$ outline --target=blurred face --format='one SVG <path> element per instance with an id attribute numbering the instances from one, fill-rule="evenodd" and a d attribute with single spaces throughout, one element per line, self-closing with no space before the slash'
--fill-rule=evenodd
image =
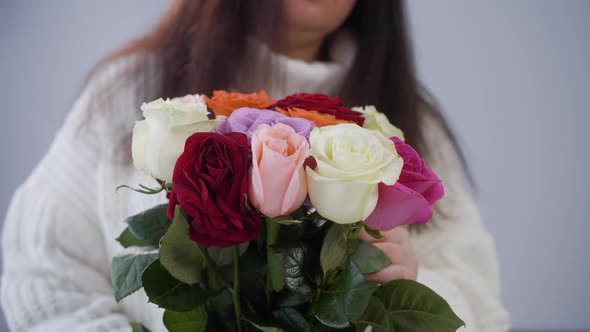
<path id="1" fill-rule="evenodd" d="M 296 32 L 317 37 L 324 37 L 337 29 L 346 19 L 354 7 L 356 0 L 284 0 L 285 22 L 287 28 L 291 33 Z"/>

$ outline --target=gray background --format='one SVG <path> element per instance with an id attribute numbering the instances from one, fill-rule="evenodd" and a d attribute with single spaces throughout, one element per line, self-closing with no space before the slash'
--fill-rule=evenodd
<path id="1" fill-rule="evenodd" d="M 582 329 L 590 327 L 588 304 L 590 300 L 590 269 L 587 240 L 590 228 L 586 220 L 585 205 L 590 203 L 589 138 L 590 111 L 587 98 L 590 94 L 590 1 L 497 0 L 493 1 L 438 1 L 412 0 L 409 6 L 420 75 L 441 103 L 463 144 L 478 185 L 478 195 L 486 225 L 495 237 L 501 262 L 504 299 L 512 315 L 514 327 L 536 329 Z M 104 0 L 98 1 L 52 0 L 0 0 L 0 95 L 1 99 L 0 144 L 3 176 L 0 183 L 0 215 L 4 214 L 13 190 L 23 181 L 44 153 L 78 92 L 87 72 L 102 56 L 153 25 L 168 2 L 164 0 Z"/>

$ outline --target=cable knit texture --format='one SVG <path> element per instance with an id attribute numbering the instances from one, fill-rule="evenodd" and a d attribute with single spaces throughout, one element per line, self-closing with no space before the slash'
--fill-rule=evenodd
<path id="1" fill-rule="evenodd" d="M 1 285 L 1 300 L 11 331 L 131 331 L 130 322 L 140 322 L 154 332 L 165 331 L 162 321 L 162 310 L 149 303 L 144 292 L 140 290 L 119 303 L 115 302 L 110 281 L 110 264 L 112 257 L 124 249 L 114 239 L 126 228 L 124 218 L 166 201 L 163 195 L 143 195 L 124 190 L 115 193 L 117 185 L 156 185 L 155 181 L 134 168 L 130 160 L 130 134 L 141 103 L 156 98 L 158 76 L 156 59 L 140 63 L 137 56 L 129 56 L 103 66 L 93 76 L 76 102 L 46 155 L 27 180 L 14 194 L 5 222 L 2 243 L 5 267 Z M 436 291 L 446 299 L 467 325 L 462 331 L 508 331 L 508 316 L 501 303 L 495 249 L 493 241 L 482 225 L 477 207 L 466 189 L 460 165 L 450 142 L 437 123 L 428 118 L 423 121 L 432 153 L 428 161 L 444 182 L 448 195 L 440 201 L 431 225 L 410 235 L 420 263 L 418 280 Z M 299 91 L 334 94 L 347 71 L 354 53 L 354 48 L 347 39 L 336 43 L 335 61 L 308 63 L 272 54 L 275 65 L 281 67 L 284 78 L 281 83 L 271 81 L 267 90 L 272 97 L 278 98 Z M 241 78 L 239 89 L 246 92 L 258 87 L 255 83 Z M 271 52 L 262 45 L 257 45 L 260 52 Z"/>

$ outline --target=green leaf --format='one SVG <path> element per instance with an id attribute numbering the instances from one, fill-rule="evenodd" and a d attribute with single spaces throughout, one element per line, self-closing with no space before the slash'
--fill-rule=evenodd
<path id="1" fill-rule="evenodd" d="M 358 239 L 358 247 L 355 253 L 351 257 L 351 259 L 359 269 L 363 273 L 372 273 L 380 271 L 387 267 L 391 264 L 391 261 L 387 255 L 382 251 L 372 244 L 366 241 Z"/>
<path id="2" fill-rule="evenodd" d="M 357 332 L 364 332 L 368 326 L 372 326 L 372 332 L 389 332 L 394 331 L 390 324 L 386 309 L 381 301 L 376 297 L 372 296 L 368 305 L 363 314 L 354 324 L 356 328 Z"/>
<path id="3" fill-rule="evenodd" d="M 271 278 L 272 289 L 276 292 L 280 292 L 284 288 L 285 284 L 285 257 L 283 252 L 273 250 L 273 247 L 268 247 L 267 252 L 268 265 L 269 271 Z"/>
<path id="4" fill-rule="evenodd" d="M 347 233 L 348 229 L 347 225 L 333 224 L 328 231 L 325 237 L 320 254 L 320 263 L 325 275 L 330 271 L 340 268 L 344 263 L 347 256 L 348 244 Z"/>
<path id="5" fill-rule="evenodd" d="M 169 332 L 204 332 L 207 325 L 208 314 L 202 305 L 197 308 L 188 312 L 176 312 L 167 310 L 164 312 L 163 321 L 165 326 Z"/>
<path id="6" fill-rule="evenodd" d="M 128 227 L 132 235 L 141 240 L 146 241 L 153 245 L 159 245 L 159 241 L 166 232 L 170 224 L 170 220 L 167 216 L 167 204 L 163 204 L 150 209 L 136 215 L 132 216 L 127 219 Z"/>
<path id="7" fill-rule="evenodd" d="M 158 254 L 157 250 L 149 250 L 134 248 L 139 250 L 129 250 L 120 255 L 113 258 L 111 268 L 111 277 L 115 295 L 117 302 L 141 288 L 142 286 L 141 276 L 146 267 L 158 258 Z"/>
<path id="8" fill-rule="evenodd" d="M 189 225 L 182 214 L 180 206 L 176 206 L 174 221 L 162 238 L 160 252 L 160 261 L 162 265 L 174 278 L 187 284 L 195 284 L 201 281 L 202 277 L 202 272 L 205 260 L 197 243 L 191 240 L 189 236 Z"/>
<path id="9" fill-rule="evenodd" d="M 252 250 L 248 250 L 242 255 L 240 257 L 239 261 L 240 275 L 249 274 L 254 275 L 261 276 L 266 273 L 267 267 L 267 262 L 265 258 L 261 256 L 255 248 Z"/>
<path id="10" fill-rule="evenodd" d="M 154 247 L 150 242 L 144 241 L 137 238 L 131 234 L 131 233 L 127 227 L 116 240 L 125 248 L 127 248 L 133 246 Z"/>
<path id="11" fill-rule="evenodd" d="M 311 295 L 314 291 L 313 278 L 306 273 L 306 249 L 301 245 L 284 249 L 284 266 L 285 284 L 286 288 L 294 292 L 304 295 Z"/>
<path id="12" fill-rule="evenodd" d="M 211 302 L 213 306 L 215 315 L 218 317 L 217 323 L 219 325 L 217 329 L 219 331 L 237 331 L 236 320 L 233 305 L 233 301 L 232 294 L 230 289 L 226 289 L 221 292 L 212 298 Z"/>
<path id="13" fill-rule="evenodd" d="M 339 278 L 336 281 L 329 289 L 320 291 L 320 296 L 312 305 L 312 311 L 316 318 L 323 324 L 333 328 L 343 328 L 349 326 L 351 322 L 357 321 L 364 312 L 377 285 L 367 281 L 359 270 L 352 262 L 348 262 Z"/>
<path id="14" fill-rule="evenodd" d="M 199 284 L 195 285 L 190 285 L 177 280 L 161 265 L 159 260 L 156 260 L 146 268 L 143 274 L 142 279 L 144 289 L 151 303 L 157 304 L 161 308 L 178 312 L 185 312 L 193 310 L 202 304 L 207 300 L 208 296 Z"/>
<path id="15" fill-rule="evenodd" d="M 212 260 L 216 263 L 216 265 L 220 267 L 223 266 L 228 265 L 232 263 L 232 247 L 222 248 L 213 246 L 208 248 L 207 247 L 207 251 Z M 247 242 L 239 244 L 239 252 L 240 256 L 244 254 L 247 250 L 250 242 Z"/>
<path id="16" fill-rule="evenodd" d="M 216 293 L 220 291 L 225 287 L 223 284 L 215 270 L 209 268 L 207 269 L 206 270 L 207 274 L 206 285 L 209 290 L 211 290 Z"/>
<path id="17" fill-rule="evenodd" d="M 150 330 L 146 328 L 142 325 L 139 323 L 133 322 L 135 323 L 131 323 L 132 332 L 150 332 Z"/>
<path id="18" fill-rule="evenodd" d="M 278 327 L 268 325 L 261 323 L 255 322 L 250 319 L 243 319 L 245 320 L 260 331 L 267 332 L 286 332 L 286 331 Z"/>
<path id="19" fill-rule="evenodd" d="M 310 301 L 313 298 L 309 295 L 304 295 L 286 290 L 279 294 L 275 304 L 280 307 L 294 307 Z"/>
<path id="20" fill-rule="evenodd" d="M 383 302 L 389 319 L 392 326 L 396 332 L 410 332 L 412 331 L 439 332 L 455 331 L 466 324 L 454 313 L 446 301 L 436 293 L 427 287 L 417 282 L 409 280 L 394 280 L 383 286 L 376 292 L 376 296 Z"/>
<path id="21" fill-rule="evenodd" d="M 278 309 L 272 312 L 272 316 L 279 326 L 288 332 L 310 332 L 310 328 L 308 323 L 301 313 L 293 308 L 286 307 Z"/>
<path id="22" fill-rule="evenodd" d="M 376 239 L 382 239 L 383 237 L 379 231 L 377 230 L 372 229 L 365 225 L 364 224 L 364 228 L 367 234 Z"/>

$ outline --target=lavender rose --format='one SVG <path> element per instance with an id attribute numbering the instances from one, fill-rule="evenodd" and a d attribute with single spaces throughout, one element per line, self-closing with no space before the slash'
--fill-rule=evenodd
<path id="1" fill-rule="evenodd" d="M 240 132 L 245 133 L 248 137 L 248 141 L 250 141 L 253 132 L 262 124 L 266 124 L 271 126 L 278 123 L 282 123 L 289 126 L 294 129 L 296 133 L 305 137 L 308 141 L 310 132 L 315 126 L 311 121 L 299 118 L 291 118 L 277 112 L 270 110 L 264 110 L 252 108 L 241 108 L 236 110 L 230 115 L 228 119 L 222 122 L 216 127 L 215 132 L 222 134 L 225 134 L 231 132 Z"/>

